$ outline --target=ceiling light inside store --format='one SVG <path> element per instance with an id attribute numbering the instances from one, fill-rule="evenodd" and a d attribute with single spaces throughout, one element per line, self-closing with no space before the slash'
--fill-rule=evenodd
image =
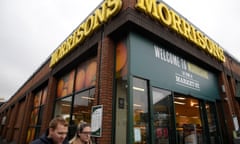
<path id="1" fill-rule="evenodd" d="M 141 107 L 143 106 L 139 104 L 135 104 L 132 106 L 137 107 Z"/>
<path id="2" fill-rule="evenodd" d="M 196 102 L 190 101 L 190 106 L 195 106 L 199 104 Z"/>
<path id="3" fill-rule="evenodd" d="M 143 93 L 144 89 L 145 88 L 141 88 L 133 86 L 133 89 L 138 91 L 142 91 Z"/>
<path id="4" fill-rule="evenodd" d="M 94 100 L 94 98 L 83 96 L 81 98 L 89 100 Z"/>
<path id="5" fill-rule="evenodd" d="M 176 99 L 181 100 L 185 100 L 187 98 L 183 97 L 173 97 Z"/>
<path id="6" fill-rule="evenodd" d="M 183 102 L 174 101 L 175 104 L 183 105 L 187 104 Z"/>
<path id="7" fill-rule="evenodd" d="M 70 107 L 70 104 L 62 104 L 62 106 Z"/>

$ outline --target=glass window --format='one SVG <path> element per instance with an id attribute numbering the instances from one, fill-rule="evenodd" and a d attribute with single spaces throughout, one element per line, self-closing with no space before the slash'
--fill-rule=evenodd
<path id="1" fill-rule="evenodd" d="M 75 86 L 75 91 L 77 91 L 87 88 L 91 88 L 89 87 L 95 86 L 96 82 L 96 75 L 97 67 L 97 63 L 96 59 L 93 59 L 78 66 L 76 75 Z"/>
<path id="2" fill-rule="evenodd" d="M 43 92 L 41 100 L 41 105 L 44 105 L 46 103 L 47 93 L 47 87 L 43 89 Z"/>
<path id="3" fill-rule="evenodd" d="M 36 107 L 40 106 L 41 101 L 41 97 L 42 91 L 39 91 L 36 95 L 35 93 L 34 100 L 34 107 Z"/>
<path id="4" fill-rule="evenodd" d="M 170 144 L 171 132 L 172 127 L 171 122 L 172 117 L 171 116 L 171 112 L 172 100 L 171 93 L 172 92 L 157 88 L 152 88 L 153 101 L 153 105 L 154 123 L 154 127 L 155 137 L 154 139 L 156 144 Z"/>
<path id="5" fill-rule="evenodd" d="M 38 116 L 39 108 L 34 108 L 31 113 L 30 121 L 30 125 L 33 126 L 35 126 L 37 124 Z"/>
<path id="6" fill-rule="evenodd" d="M 27 135 L 26 143 L 28 144 L 29 143 L 34 139 L 35 133 L 35 128 L 28 128 Z"/>
<path id="7" fill-rule="evenodd" d="M 46 101 L 47 93 L 47 86 L 37 92 L 36 93 L 34 96 L 33 101 L 33 105 L 30 117 L 28 132 L 27 137 L 27 143 L 28 143 L 34 139 L 40 136 L 39 135 L 39 134 L 42 122 L 42 118 L 45 105 Z"/>
<path id="8" fill-rule="evenodd" d="M 93 101 L 95 100 L 94 96 L 95 90 L 95 88 L 93 88 L 79 93 L 75 95 L 74 100 L 73 109 L 72 118 L 72 122 L 73 120 L 74 124 L 78 124 L 80 121 L 84 121 L 89 122 L 91 121 L 91 109 L 93 105 Z"/>
<path id="9" fill-rule="evenodd" d="M 54 115 L 56 116 L 58 115 L 63 117 L 68 121 L 70 125 L 69 126 L 70 130 L 68 134 L 68 137 L 71 138 L 75 135 L 76 126 L 80 121 L 84 121 L 90 123 L 91 121 L 91 111 L 93 103 L 95 99 L 94 96 L 95 92 L 95 88 L 90 88 L 92 89 L 85 90 L 81 92 L 79 92 L 70 96 L 59 99 L 57 99 L 55 107 L 55 111 Z"/>
<path id="10" fill-rule="evenodd" d="M 215 107 L 213 103 L 208 102 L 207 104 L 206 102 L 205 109 L 206 107 L 207 117 L 209 130 L 210 138 L 210 144 L 214 144 L 219 143 L 218 138 L 217 128 L 216 119 L 216 111 Z"/>
<path id="11" fill-rule="evenodd" d="M 92 106 L 94 102 L 95 98 L 94 99 L 95 89 L 94 87 L 96 84 L 97 60 L 96 57 L 80 63 L 77 67 L 72 69 L 69 73 L 67 73 L 58 79 L 57 84 L 56 94 L 55 109 L 54 115 L 56 116 L 58 115 L 64 117 L 69 123 L 69 127 L 71 131 L 68 134 L 69 138 L 73 137 L 75 133 L 75 128 L 76 126 L 80 121 L 91 122 L 91 114 Z"/>
<path id="12" fill-rule="evenodd" d="M 70 120 L 70 114 L 71 108 L 72 98 L 70 95 L 69 97 L 63 98 L 57 101 L 55 107 L 55 116 L 61 115 L 62 116 L 68 121 Z"/>
<path id="13" fill-rule="evenodd" d="M 126 77 L 126 76 L 128 72 L 128 49 L 124 41 L 121 41 L 117 43 L 116 46 L 116 54 L 115 61 L 116 63 L 115 68 L 116 74 L 116 78 Z"/>
<path id="14" fill-rule="evenodd" d="M 58 80 L 57 89 L 57 96 L 58 98 L 66 96 L 72 93 L 73 91 L 74 74 L 76 72 L 73 70 L 72 71 L 68 73 L 62 77 Z"/>
<path id="15" fill-rule="evenodd" d="M 134 78 L 133 79 L 133 124 L 134 128 L 133 129 L 134 139 L 134 143 L 143 144 L 145 144 L 150 141 L 149 124 L 149 117 L 148 104 L 149 100 L 148 98 L 147 81 L 142 79 Z"/>

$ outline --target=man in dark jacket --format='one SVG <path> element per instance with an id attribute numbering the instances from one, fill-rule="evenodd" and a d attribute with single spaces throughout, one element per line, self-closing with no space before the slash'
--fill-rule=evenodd
<path id="1" fill-rule="evenodd" d="M 66 139 L 68 131 L 68 125 L 67 121 L 63 120 L 65 119 L 61 117 L 57 117 L 53 119 L 52 119 L 50 123 L 49 122 L 49 127 L 46 132 L 45 134 L 44 134 L 39 138 L 31 142 L 31 144 L 68 144 L 68 140 Z"/>

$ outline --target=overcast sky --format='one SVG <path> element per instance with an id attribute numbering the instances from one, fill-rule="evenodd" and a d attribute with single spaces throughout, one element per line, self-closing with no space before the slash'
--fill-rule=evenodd
<path id="1" fill-rule="evenodd" d="M 39 67 L 51 54 L 88 15 L 103 1 L 101 0 L 31 0 L 1 0 L 0 3 L 0 71 L 0 98 L 9 99 Z M 165 0 L 166 3 L 183 16 L 221 46 L 226 51 L 240 61 L 240 55 L 238 43 L 240 40 L 240 2 L 237 0 Z"/>

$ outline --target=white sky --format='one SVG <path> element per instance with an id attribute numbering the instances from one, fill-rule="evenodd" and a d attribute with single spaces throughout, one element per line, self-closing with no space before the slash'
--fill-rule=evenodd
<path id="1" fill-rule="evenodd" d="M 9 99 L 39 67 L 50 55 L 69 35 L 103 0 L 37 0 L 0 0 L 0 69 L 0 98 Z M 239 61 L 240 61 L 240 55 L 238 43 L 240 36 L 240 18 L 238 14 L 240 13 L 240 1 L 236 0 L 163 0 L 169 5 L 203 32 L 216 42 L 224 49 Z"/>

